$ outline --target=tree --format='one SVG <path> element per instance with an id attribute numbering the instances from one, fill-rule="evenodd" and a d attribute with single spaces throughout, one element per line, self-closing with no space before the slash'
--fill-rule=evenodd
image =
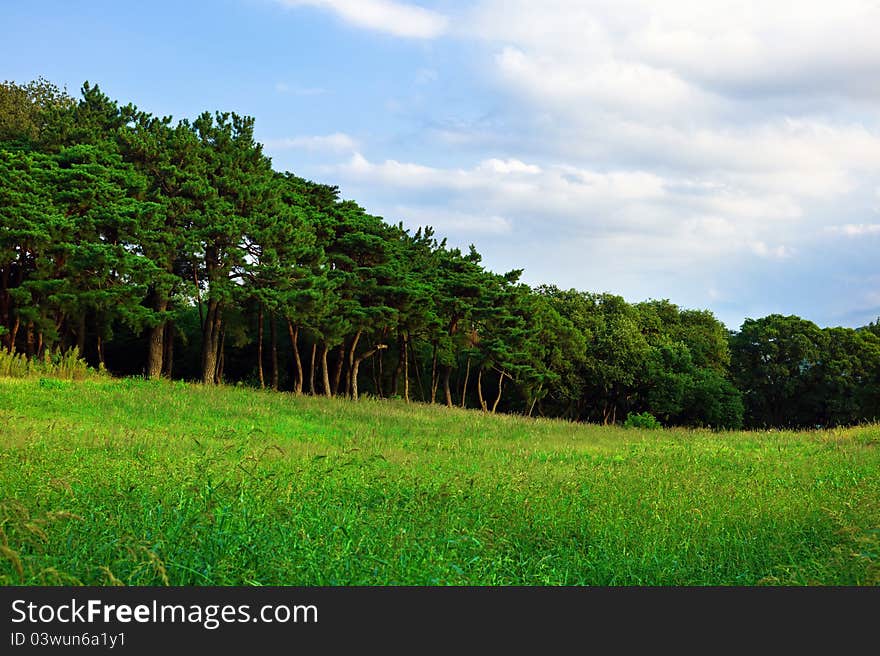
<path id="1" fill-rule="evenodd" d="M 398 395 L 402 386 L 402 397 L 408 403 L 410 399 L 410 384 L 409 361 L 414 337 L 424 339 L 439 332 L 443 324 L 437 313 L 439 263 L 445 252 L 445 241 L 438 242 L 431 227 L 420 228 L 412 235 L 398 224 L 399 236 L 394 260 L 401 283 L 397 290 L 394 305 L 397 312 L 397 363 L 391 378 L 391 395 Z M 462 393 L 462 404 L 465 398 L 467 378 Z"/>
<path id="2" fill-rule="evenodd" d="M 827 344 L 827 336 L 813 323 L 796 316 L 773 315 L 760 319 L 746 319 L 739 332 L 733 335 L 730 340 L 732 359 L 731 369 L 734 382 L 743 393 L 747 423 L 751 426 L 786 426 L 809 425 L 816 419 L 806 411 L 802 399 Z"/>
<path id="3" fill-rule="evenodd" d="M 144 321 L 149 331 L 146 376 L 154 378 L 171 373 L 173 334 L 173 300 L 176 295 L 185 298 L 194 295 L 198 281 L 198 269 L 192 256 L 186 252 L 187 238 L 196 223 L 196 216 L 210 199 L 212 192 L 208 184 L 200 143 L 190 125 L 183 121 L 173 126 L 171 117 L 159 118 L 137 111 L 129 128 L 121 132 L 121 149 L 125 158 L 146 180 L 143 198 L 151 204 L 151 209 L 143 214 L 136 235 L 137 249 L 154 267 L 147 289 L 147 305 L 150 311 Z"/>
<path id="4" fill-rule="evenodd" d="M 5 150 L 0 150 L 0 322 L 0 333 L 6 350 L 14 353 L 20 327 L 25 323 L 28 333 L 28 355 L 34 355 L 34 331 L 42 332 L 49 324 L 39 298 L 24 286 L 36 271 L 41 254 L 50 248 L 54 237 L 64 228 L 65 218 L 53 202 L 52 184 L 55 164 L 51 157 L 38 153 Z"/>
<path id="5" fill-rule="evenodd" d="M 625 417 L 644 367 L 650 347 L 640 329 L 637 309 L 625 302 L 623 298 L 609 294 L 592 295 L 594 312 L 587 317 L 592 340 L 588 344 L 587 368 L 589 375 L 588 383 L 601 401 L 601 419 L 603 424 L 615 423 L 618 416 Z"/>
<path id="6" fill-rule="evenodd" d="M 0 83 L 0 142 L 4 143 L 4 148 L 15 147 L 30 148 L 32 144 L 39 141 L 49 112 L 55 108 L 68 109 L 76 103 L 71 96 L 44 78 L 40 77 L 23 85 L 8 80 Z"/>
<path id="7" fill-rule="evenodd" d="M 541 285 L 534 292 L 568 322 L 574 332 L 574 339 L 583 346 L 566 352 L 553 370 L 558 376 L 551 386 L 542 402 L 550 414 L 576 420 L 589 416 L 594 399 L 589 392 L 589 381 L 591 364 L 587 359 L 593 356 L 588 353 L 588 345 L 593 337 L 590 327 L 594 322 L 595 305 L 592 296 L 573 289 L 563 290 L 551 285 Z"/>
<path id="8" fill-rule="evenodd" d="M 437 251 L 436 275 L 431 282 L 433 288 L 434 312 L 427 336 L 432 347 L 430 402 L 434 403 L 442 372 L 445 401 L 448 408 L 453 405 L 450 383 L 452 370 L 457 360 L 457 355 L 464 347 L 474 347 L 478 341 L 482 344 L 483 362 L 479 366 L 478 391 L 484 408 L 479 384 L 484 366 L 491 364 L 487 361 L 484 329 L 493 310 L 500 310 L 502 306 L 498 281 L 488 276 L 480 265 L 481 258 L 472 244 L 466 256 L 458 249 L 446 249 L 444 244 Z"/>
<path id="9" fill-rule="evenodd" d="M 275 312 L 284 319 L 290 340 L 294 364 L 294 393 L 301 394 L 304 384 L 304 372 L 299 349 L 299 335 L 301 327 L 309 324 L 315 317 L 318 305 L 328 292 L 323 270 L 325 259 L 323 249 L 318 245 L 315 232 L 316 212 L 301 192 L 306 182 L 294 176 L 276 174 L 275 181 L 280 186 L 275 209 L 260 216 L 251 246 L 250 284 L 261 306 L 269 309 L 275 322 Z M 278 368 L 275 353 L 276 345 L 273 337 L 273 387 L 277 387 Z"/>
<path id="10" fill-rule="evenodd" d="M 30 181 L 41 185 L 53 208 L 43 204 L 44 216 L 19 217 L 19 228 L 26 231 L 17 235 L 19 254 L 30 262 L 18 268 L 17 292 L 18 306 L 28 315 L 27 340 L 29 352 L 34 329 L 40 334 L 37 342 L 61 340 L 65 344 L 75 343 L 81 353 L 85 350 L 89 319 L 97 345 L 97 359 L 103 363 L 103 343 L 110 337 L 113 321 L 123 321 L 134 327 L 142 320 L 140 282 L 151 274 L 132 245 L 140 218 L 147 208 L 139 199 L 145 181 L 122 160 L 116 137 L 130 113 L 130 107 L 120 108 L 96 88 L 85 84 L 80 102 L 53 104 L 41 114 L 40 137 L 44 154 L 29 157 L 32 164 L 39 162 L 40 175 Z M 20 275 L 29 268 L 28 276 Z"/>
<path id="11" fill-rule="evenodd" d="M 393 244 L 399 237 L 394 227 L 384 223 L 380 218 L 368 214 L 356 203 L 345 201 L 335 205 L 331 214 L 334 221 L 331 239 L 325 249 L 330 263 L 328 277 L 334 282 L 341 314 L 348 326 L 348 335 L 339 354 L 333 387 L 338 385 L 342 369 L 346 368 L 346 390 L 355 400 L 358 396 L 358 373 L 361 362 L 375 353 L 388 347 L 385 341 L 396 325 L 397 313 L 392 303 L 400 283 L 393 259 Z M 357 353 L 363 337 L 369 338 L 363 352 Z"/>
<path id="12" fill-rule="evenodd" d="M 742 404 L 739 393 L 726 377 L 730 357 L 725 328 L 709 311 L 682 310 L 667 300 L 653 300 L 635 305 L 642 333 L 650 346 L 639 385 L 637 404 L 643 409 L 661 418 L 664 424 L 706 426 L 729 428 L 739 427 L 742 422 Z"/>
<path id="13" fill-rule="evenodd" d="M 531 416 L 536 405 L 554 389 L 559 387 L 565 372 L 571 368 L 573 362 L 582 362 L 585 356 L 586 340 L 570 320 L 560 314 L 546 297 L 535 293 L 525 285 L 519 285 L 516 306 L 521 313 L 525 327 L 522 358 L 517 365 L 515 378 L 524 396 L 526 415 Z"/>
<path id="14" fill-rule="evenodd" d="M 202 382 L 209 384 L 221 382 L 218 367 L 224 346 L 223 317 L 224 308 L 239 297 L 243 280 L 243 272 L 247 265 L 247 247 L 259 216 L 268 212 L 273 205 L 272 195 L 278 193 L 278 187 L 274 184 L 270 161 L 262 154 L 262 149 L 254 140 L 252 118 L 221 112 L 212 115 L 206 111 L 191 124 L 201 146 L 199 151 L 208 187 L 200 196 L 198 211 L 194 212 L 186 246 L 206 296 L 199 299 L 200 306 L 205 305 L 202 317 Z"/>
<path id="15" fill-rule="evenodd" d="M 824 347 L 809 375 L 809 379 L 800 401 L 804 416 L 802 421 L 813 425 L 832 426 L 851 424 L 874 419 L 877 405 L 876 398 L 880 389 L 877 385 L 880 368 L 880 339 L 870 331 L 837 327 L 823 330 L 825 338 Z"/>

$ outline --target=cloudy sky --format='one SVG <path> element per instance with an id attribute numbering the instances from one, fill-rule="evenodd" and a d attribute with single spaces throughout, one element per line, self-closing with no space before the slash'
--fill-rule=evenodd
<path id="1" fill-rule="evenodd" d="M 454 246 L 475 245 L 492 271 L 523 268 L 525 282 L 616 293 L 631 301 L 664 297 L 684 307 L 711 309 L 729 328 L 770 313 L 797 314 L 823 325 L 859 326 L 880 317 L 880 4 L 875 0 L 728 1 L 450 0 L 229 0 L 134 3 L 57 1 L 2 3 L 0 20 L 6 27 L 0 47 L 0 77 L 23 82 L 41 75 L 75 93 L 85 80 L 98 83 L 108 94 L 157 114 L 189 118 L 204 110 L 230 110 L 255 116 L 258 136 L 277 169 L 335 185 L 374 214 L 411 226 L 431 225 Z"/>

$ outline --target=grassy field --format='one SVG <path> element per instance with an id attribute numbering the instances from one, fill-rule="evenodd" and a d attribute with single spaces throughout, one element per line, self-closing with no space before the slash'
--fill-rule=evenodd
<path id="1" fill-rule="evenodd" d="M 684 430 L 641 431 L 518 418 L 368 399 L 356 403 L 234 388 L 215 388 L 132 379 L 71 382 L 0 379 L 0 584 L 278 585 L 880 585 L 880 425 L 833 431 L 716 433 Z"/>

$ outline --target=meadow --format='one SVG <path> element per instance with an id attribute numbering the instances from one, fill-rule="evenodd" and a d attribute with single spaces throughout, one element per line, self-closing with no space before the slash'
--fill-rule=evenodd
<path id="1" fill-rule="evenodd" d="M 130 378 L 64 381 L 47 378 L 0 378 L 0 583 L 7 585 L 582 585 L 603 586 L 880 585 L 880 425 L 812 432 L 720 432 L 678 429 L 642 430 L 568 423 L 366 398 L 358 402 L 308 397 L 229 386 L 214 387 Z"/>

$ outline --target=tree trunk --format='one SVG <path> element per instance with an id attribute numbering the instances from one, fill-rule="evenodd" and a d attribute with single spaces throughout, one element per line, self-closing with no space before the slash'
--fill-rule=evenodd
<path id="1" fill-rule="evenodd" d="M 472 357 L 468 356 L 466 365 L 466 369 L 461 395 L 461 408 L 465 408 L 466 404 L 467 388 L 469 377 L 471 362 L 471 358 Z"/>
<path id="2" fill-rule="evenodd" d="M 195 260 L 192 263 L 193 278 L 199 312 L 200 323 L 204 326 L 204 311 L 200 285 L 199 286 L 198 269 Z"/>
<path id="3" fill-rule="evenodd" d="M 271 376 L 271 385 L 273 390 L 277 391 L 279 386 L 278 346 L 277 339 L 277 335 L 276 318 L 274 313 L 270 313 L 270 337 L 271 347 L 270 354 Z"/>
<path id="4" fill-rule="evenodd" d="M 399 383 L 400 376 L 402 373 L 406 357 L 406 353 L 404 349 L 404 340 L 403 333 L 402 331 L 398 333 L 398 357 L 397 364 L 392 374 L 391 383 L 391 396 L 393 397 L 398 395 Z"/>
<path id="5" fill-rule="evenodd" d="M 498 386 L 498 392 L 495 400 L 492 407 L 491 413 L 494 414 L 499 403 L 502 395 L 502 391 L 503 381 L 506 375 L 503 371 L 500 374 Z"/>
<path id="6" fill-rule="evenodd" d="M 14 354 L 16 349 L 15 345 L 17 337 L 18 332 L 20 327 L 20 316 L 16 316 L 16 317 L 11 330 L 9 334 L 9 348 L 8 350 L 10 354 Z"/>
<path id="7" fill-rule="evenodd" d="M 451 392 L 450 385 L 450 378 L 452 370 L 452 365 L 445 365 L 444 372 L 444 390 L 446 402 L 447 407 L 451 408 L 453 405 Z"/>
<path id="8" fill-rule="evenodd" d="M 311 350 L 310 367 L 309 388 L 309 392 L 311 395 L 315 395 L 315 376 L 316 360 L 317 342 L 313 342 Z"/>
<path id="9" fill-rule="evenodd" d="M 37 358 L 42 357 L 44 348 L 44 334 L 42 330 L 38 331 L 37 340 L 36 354 Z"/>
<path id="10" fill-rule="evenodd" d="M 482 385 L 481 385 L 483 369 L 481 367 L 478 372 L 477 383 L 477 388 L 478 398 L 481 408 L 484 413 L 488 411 L 487 405 L 482 392 Z"/>
<path id="11" fill-rule="evenodd" d="M 25 343 L 26 355 L 30 358 L 40 355 L 37 348 L 36 349 L 35 338 L 34 323 L 31 321 L 27 323 L 26 332 Z"/>
<path id="12" fill-rule="evenodd" d="M 66 316 L 64 312 L 60 310 L 56 312 L 54 319 L 55 333 L 57 340 L 49 344 L 49 348 L 60 348 L 62 352 L 68 347 L 69 343 L 69 328 L 67 324 Z"/>
<path id="13" fill-rule="evenodd" d="M 263 368 L 263 342 L 264 324 L 263 307 L 261 303 L 258 310 L 257 321 L 258 334 L 257 345 L 257 362 L 258 378 L 261 390 L 265 388 L 265 384 Z"/>
<path id="14" fill-rule="evenodd" d="M 173 375 L 174 352 L 175 326 L 173 322 L 169 321 L 165 327 L 165 344 L 163 358 L 163 376 L 170 380 Z"/>
<path id="15" fill-rule="evenodd" d="M 338 395 L 339 388 L 345 356 L 345 347 L 343 341 L 336 350 L 336 362 L 334 372 L 332 392 L 332 396 Z"/>
<path id="16" fill-rule="evenodd" d="M 207 307 L 203 324 L 202 365 L 202 382 L 209 385 L 215 383 L 218 369 L 218 353 L 222 320 L 222 312 L 219 302 L 215 300 L 208 300 Z"/>
<path id="17" fill-rule="evenodd" d="M 411 334 L 407 334 L 408 349 L 412 355 L 413 366 L 416 373 L 416 379 L 418 383 L 422 401 L 426 401 L 427 399 L 423 383 L 421 368 L 418 361 L 416 350 L 415 348 L 409 348 L 412 343 Z"/>
<path id="18" fill-rule="evenodd" d="M 436 398 L 436 392 L 439 385 L 439 376 L 437 371 L 438 351 L 438 346 L 436 341 L 433 346 L 432 363 L 431 386 L 431 392 L 430 403 L 434 405 Z"/>
<path id="19" fill-rule="evenodd" d="M 210 385 L 214 384 L 217 365 L 217 359 L 216 340 L 213 336 L 213 331 L 209 328 L 205 330 L 205 340 L 202 351 L 202 380 L 203 384 Z"/>
<path id="20" fill-rule="evenodd" d="M 162 319 L 160 323 L 150 329 L 147 364 L 147 378 L 152 379 L 159 378 L 162 374 L 162 369 L 164 354 L 165 342 L 166 320 Z M 157 313 L 163 313 L 167 310 L 168 300 L 157 292 L 154 292 L 154 299 L 153 310 Z"/>
<path id="21" fill-rule="evenodd" d="M 353 339 L 349 349 L 347 351 L 347 355 L 348 365 L 346 377 L 346 392 L 354 396 L 356 392 L 356 381 L 352 384 L 352 380 L 354 377 L 353 372 L 355 360 L 355 354 L 358 343 L 362 335 L 362 330 L 358 330 Z"/>
<path id="22" fill-rule="evenodd" d="M 332 397 L 332 390 L 331 390 L 329 374 L 327 358 L 328 350 L 328 346 L 325 342 L 322 346 L 321 357 L 323 387 L 325 395 L 328 398 Z"/>
<path id="23" fill-rule="evenodd" d="M 357 376 L 360 364 L 367 358 L 371 356 L 379 350 L 387 347 L 383 343 L 382 345 L 378 345 L 364 353 L 353 361 L 351 369 L 351 396 L 354 401 L 358 401 L 358 393 Z"/>
<path id="24" fill-rule="evenodd" d="M 409 338 L 405 338 L 403 343 L 404 379 L 404 397 L 405 403 L 410 403 L 409 384 L 409 371 L 408 350 Z"/>
<path id="25" fill-rule="evenodd" d="M 350 391 L 352 400 L 357 401 L 358 399 L 358 393 L 357 376 L 360 364 L 360 358 L 353 363 L 349 374 L 351 378 L 350 387 Z"/>
<path id="26" fill-rule="evenodd" d="M 96 347 L 99 366 L 103 368 L 105 364 L 104 351 L 103 339 L 99 332 L 96 337 Z"/>
<path id="27" fill-rule="evenodd" d="M 533 412 L 534 408 L 540 396 L 541 387 L 539 385 L 539 389 L 535 393 L 530 404 L 527 416 L 531 419 Z"/>
<path id="28" fill-rule="evenodd" d="M 295 373 L 293 390 L 295 395 L 301 395 L 303 388 L 303 369 L 298 347 L 298 337 L 299 327 L 294 328 L 290 319 L 287 320 L 288 331 L 291 343 L 294 359 Z M 314 346 L 313 346 L 312 369 L 312 377 L 314 374 Z"/>
<path id="29" fill-rule="evenodd" d="M 223 382 L 223 373 L 225 362 L 225 329 L 220 331 L 220 336 L 218 348 L 217 363 L 217 370 L 214 383 L 218 385 Z"/>

